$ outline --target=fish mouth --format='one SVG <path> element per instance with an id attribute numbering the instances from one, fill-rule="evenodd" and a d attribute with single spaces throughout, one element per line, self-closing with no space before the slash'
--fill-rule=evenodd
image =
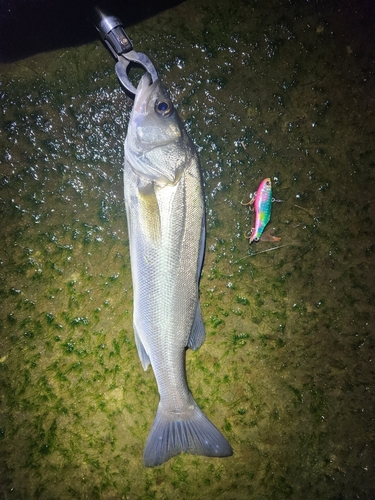
<path id="1" fill-rule="evenodd" d="M 143 75 L 137 86 L 137 91 L 135 97 L 133 109 L 138 113 L 146 114 L 145 112 L 149 96 L 159 80 L 152 83 L 150 74 L 147 72 L 143 74 Z"/>

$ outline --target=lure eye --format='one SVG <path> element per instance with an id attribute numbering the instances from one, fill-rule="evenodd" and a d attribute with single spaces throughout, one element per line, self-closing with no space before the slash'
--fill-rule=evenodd
<path id="1" fill-rule="evenodd" d="M 173 113 L 174 109 L 173 104 L 168 100 L 164 99 L 160 99 L 156 101 L 155 105 L 155 109 L 156 113 L 160 115 L 160 116 L 167 117 L 171 115 Z"/>

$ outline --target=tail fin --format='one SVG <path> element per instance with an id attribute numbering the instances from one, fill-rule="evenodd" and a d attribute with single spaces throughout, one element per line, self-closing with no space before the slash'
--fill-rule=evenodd
<path id="1" fill-rule="evenodd" d="M 220 432 L 203 413 L 194 401 L 194 406 L 190 406 L 188 411 L 184 413 L 172 413 L 165 410 L 160 402 L 158 408 L 157 414 L 145 446 L 144 455 L 144 463 L 146 467 L 153 467 L 161 464 L 167 461 L 171 458 L 183 452 L 212 457 L 219 457 L 230 456 L 233 452 L 230 445 Z"/>

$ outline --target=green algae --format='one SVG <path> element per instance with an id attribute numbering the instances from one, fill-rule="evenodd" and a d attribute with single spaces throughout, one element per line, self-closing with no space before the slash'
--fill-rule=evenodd
<path id="1" fill-rule="evenodd" d="M 132 328 L 132 291 L 122 183 L 123 140 L 132 103 L 119 88 L 110 56 L 99 43 L 37 56 L 3 68 L 1 87 L 0 194 L 2 247 L 0 253 L 0 382 L 1 498 L 127 498 L 142 499 L 207 498 L 243 499 L 252 498 L 371 498 L 375 494 L 373 480 L 373 305 L 374 227 L 373 192 L 375 153 L 372 147 L 374 102 L 369 97 L 373 81 L 373 55 L 370 48 L 361 48 L 357 20 L 349 5 L 287 2 L 199 2 L 189 1 L 129 29 L 137 49 L 152 57 L 201 155 L 207 207 L 207 249 L 200 290 L 207 339 L 197 352 L 187 352 L 187 371 L 190 387 L 199 405 L 231 442 L 235 456 L 223 460 L 183 455 L 150 471 L 142 467 L 142 451 L 157 408 L 158 396 L 152 371 L 143 372 L 137 355 Z M 249 244 L 244 235 L 252 227 L 254 214 L 240 204 L 265 176 L 272 176 L 275 199 L 270 225 L 282 242 Z"/>

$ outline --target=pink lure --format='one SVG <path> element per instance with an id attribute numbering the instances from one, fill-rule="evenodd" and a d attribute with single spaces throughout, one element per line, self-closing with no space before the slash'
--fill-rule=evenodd
<path id="1" fill-rule="evenodd" d="M 249 240 L 250 244 L 254 241 L 259 241 L 265 228 L 269 221 L 271 216 L 272 196 L 272 184 L 270 178 L 265 178 L 260 184 L 254 197 L 245 205 L 254 205 L 255 215 L 255 224 L 250 236 Z M 269 236 L 266 238 L 261 238 L 275 241 L 279 241 L 280 238 Z"/>

